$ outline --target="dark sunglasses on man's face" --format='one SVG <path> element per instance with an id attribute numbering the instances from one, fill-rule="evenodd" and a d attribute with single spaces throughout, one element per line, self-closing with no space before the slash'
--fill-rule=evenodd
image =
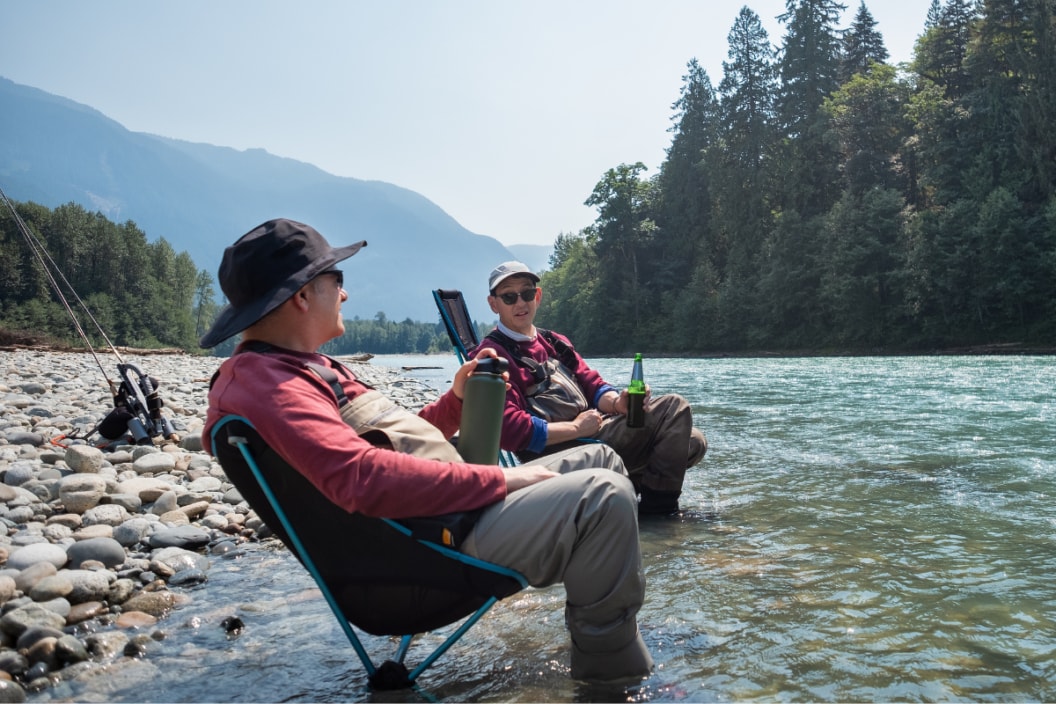
<path id="1" fill-rule="evenodd" d="M 335 276 L 336 281 L 338 288 L 343 288 L 344 279 L 343 278 L 343 271 L 336 269 L 329 269 L 324 271 L 316 276 L 331 275 Z"/>
<path id="2" fill-rule="evenodd" d="M 518 292 L 509 292 L 496 295 L 501 301 L 507 305 L 514 305 L 517 301 L 519 297 L 523 302 L 528 302 L 534 300 L 538 288 L 532 288 Z"/>

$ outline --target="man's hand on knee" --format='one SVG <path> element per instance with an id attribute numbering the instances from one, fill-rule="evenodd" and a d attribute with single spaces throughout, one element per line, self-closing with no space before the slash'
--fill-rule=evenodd
<path id="1" fill-rule="evenodd" d="M 558 476 L 557 474 L 538 465 L 521 465 L 503 469 L 506 481 L 507 494 L 548 479 Z"/>

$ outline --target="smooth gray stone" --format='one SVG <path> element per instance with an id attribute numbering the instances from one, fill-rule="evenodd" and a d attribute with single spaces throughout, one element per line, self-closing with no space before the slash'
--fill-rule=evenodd
<path id="1" fill-rule="evenodd" d="M 8 558 L 7 567 L 23 570 L 39 562 L 47 562 L 59 568 L 65 565 L 68 559 L 65 549 L 60 545 L 55 545 L 45 542 L 41 542 L 22 546 Z"/>
<path id="2" fill-rule="evenodd" d="M 69 559 L 69 566 L 73 569 L 79 568 L 84 561 L 92 560 L 100 562 L 108 568 L 116 567 L 124 563 L 126 559 L 125 549 L 118 541 L 112 538 L 99 537 L 78 541 L 69 546 L 66 551 Z"/>
<path id="3" fill-rule="evenodd" d="M 151 535 L 148 541 L 151 547 L 158 548 L 174 547 L 192 550 L 204 547 L 210 542 L 210 535 L 201 529 L 191 525 L 184 525 L 171 528 L 163 528 L 156 531 Z"/>

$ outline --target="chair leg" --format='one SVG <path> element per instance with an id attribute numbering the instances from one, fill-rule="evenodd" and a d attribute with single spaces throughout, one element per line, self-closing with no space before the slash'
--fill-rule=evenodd
<path id="1" fill-rule="evenodd" d="M 350 623 L 344 616 L 333 594 L 321 576 L 318 569 L 310 557 L 260 469 L 252 453 L 245 438 L 232 436 L 229 441 L 232 445 L 237 446 L 250 469 L 298 552 L 303 558 L 304 564 L 323 595 L 332 612 L 337 618 L 345 634 L 367 672 L 369 677 L 373 678 L 377 670 Z"/>
<path id="2" fill-rule="evenodd" d="M 406 635 L 401 637 L 400 644 L 396 654 L 396 661 L 400 663 L 404 663 L 408 650 L 413 638 L 413 635 Z"/>
<path id="3" fill-rule="evenodd" d="M 461 624 L 462 625 L 416 667 L 409 675 L 409 679 L 412 683 L 456 642 L 496 603 L 497 598 L 492 596 Z"/>
<path id="4" fill-rule="evenodd" d="M 345 634 L 368 674 L 368 682 L 373 689 L 380 690 L 404 689 L 414 686 L 415 680 L 469 630 L 499 599 L 492 595 L 410 673 L 404 663 L 414 635 L 402 636 L 394 660 L 387 660 L 380 666 L 375 666 L 351 624 L 344 616 L 332 592 L 323 579 L 278 501 L 249 448 L 249 443 L 245 437 L 230 436 L 227 441 L 238 449 L 277 517 L 289 536 L 297 553 L 301 555 L 305 566 L 319 588 L 332 612 L 337 618 Z M 508 574 L 517 578 L 523 587 L 528 585 L 524 577 L 510 570 L 505 570 Z M 452 552 L 445 548 L 435 545 L 429 546 L 441 552 Z M 398 528 L 406 529 L 394 524 Z"/>

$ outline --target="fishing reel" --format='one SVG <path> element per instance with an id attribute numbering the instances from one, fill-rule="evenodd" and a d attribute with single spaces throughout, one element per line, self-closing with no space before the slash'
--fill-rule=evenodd
<path id="1" fill-rule="evenodd" d="M 96 426 L 96 431 L 103 438 L 112 442 L 129 435 L 134 444 L 145 445 L 152 444 L 153 438 L 160 435 L 167 439 L 176 439 L 176 432 L 170 421 L 163 416 L 161 410 L 164 404 L 158 392 L 158 381 L 147 375 L 136 365 L 127 363 L 119 363 L 117 367 L 121 380 L 114 393 L 114 409 Z"/>

